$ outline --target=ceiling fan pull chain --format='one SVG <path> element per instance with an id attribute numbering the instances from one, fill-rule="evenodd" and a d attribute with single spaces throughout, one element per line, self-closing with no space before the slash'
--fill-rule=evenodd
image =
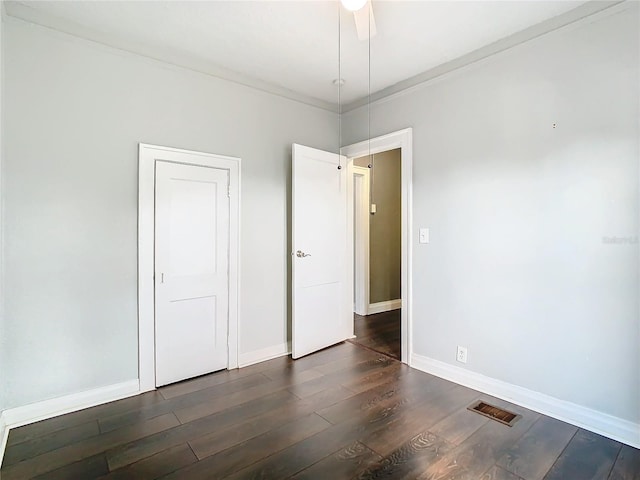
<path id="1" fill-rule="evenodd" d="M 341 90 L 343 82 L 341 74 L 341 10 L 340 3 L 337 4 L 338 20 L 338 79 L 337 83 L 338 91 L 338 144 L 337 152 L 338 154 L 338 165 L 337 169 L 342 170 L 341 159 L 341 122 L 342 118 L 341 99 Z"/>
<path id="2" fill-rule="evenodd" d="M 369 162 L 368 167 L 371 171 L 370 200 L 371 206 L 375 200 L 374 191 L 375 193 L 375 169 L 374 167 L 375 157 L 371 155 L 371 32 L 372 10 L 372 5 L 370 0 L 368 6 L 369 10 L 368 15 L 369 20 L 368 25 L 369 29 L 368 42 L 368 99 L 367 103 L 368 131 L 368 148 Z"/>

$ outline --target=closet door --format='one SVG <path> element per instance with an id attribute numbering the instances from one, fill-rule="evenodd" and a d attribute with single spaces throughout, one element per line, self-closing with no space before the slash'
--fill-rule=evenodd
<path id="1" fill-rule="evenodd" d="M 229 246 L 229 170 L 159 161 L 156 164 L 155 225 L 155 331 L 156 387 L 226 368 L 228 360 L 227 348 L 229 283 L 228 272 Z"/>

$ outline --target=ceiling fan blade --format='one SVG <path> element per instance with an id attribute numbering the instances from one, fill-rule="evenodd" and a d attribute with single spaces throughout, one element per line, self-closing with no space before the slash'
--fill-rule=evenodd
<path id="1" fill-rule="evenodd" d="M 368 1 L 364 7 L 354 12 L 354 18 L 356 26 L 357 34 L 359 40 L 366 40 L 376 35 L 377 31 L 371 1 Z"/>

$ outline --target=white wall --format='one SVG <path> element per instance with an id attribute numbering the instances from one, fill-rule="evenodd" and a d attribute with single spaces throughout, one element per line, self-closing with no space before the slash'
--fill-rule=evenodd
<path id="1" fill-rule="evenodd" d="M 335 150 L 337 142 L 337 116 L 329 112 L 212 77 L 163 64 L 13 19 L 8 17 L 3 35 L 5 54 L 5 157 L 3 166 L 5 211 L 5 257 L 6 299 L 1 360 L 6 366 L 1 381 L 7 408 L 137 378 L 136 242 L 137 238 L 137 143 L 142 142 L 242 157 L 241 280 L 241 354 L 287 343 L 287 216 L 291 142 Z"/>
<path id="2" fill-rule="evenodd" d="M 413 228 L 430 227 L 430 245 L 421 245 L 414 239 L 413 286 L 413 350 L 418 355 L 455 365 L 456 344 L 468 347 L 468 370 L 636 423 L 640 422 L 639 250 L 637 241 L 639 216 L 639 88 L 638 5 L 635 1 L 620 13 L 601 15 L 544 36 L 371 106 L 373 137 L 407 127 L 414 127 Z M 366 107 L 343 116 L 345 145 L 367 138 Z M 602 237 L 628 237 L 630 244 L 606 244 Z"/>
<path id="3" fill-rule="evenodd" d="M 3 331 L 4 289 L 3 288 L 3 267 L 4 262 L 2 257 L 3 249 L 3 223 L 2 219 L 3 215 L 3 190 L 2 186 L 3 182 L 2 170 L 2 166 L 4 155 L 3 130 L 4 102 L 3 104 L 4 90 L 4 57 L 3 53 L 4 49 L 3 35 L 4 25 L 4 4 L 0 4 L 0 352 L 5 350 L 6 346 Z M 0 451 L 2 451 L 2 412 L 5 408 L 5 400 L 2 388 L 0 384 Z M 0 353 L 0 379 L 5 378 L 4 367 L 4 360 L 2 354 Z"/>

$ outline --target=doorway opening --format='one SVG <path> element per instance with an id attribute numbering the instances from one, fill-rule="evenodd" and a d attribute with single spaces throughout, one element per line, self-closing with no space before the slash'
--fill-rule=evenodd
<path id="1" fill-rule="evenodd" d="M 353 159 L 354 245 L 354 338 L 352 342 L 396 359 L 401 360 L 401 308 L 402 304 L 401 285 L 401 201 L 402 197 L 401 166 L 401 148 L 385 151 Z"/>
<path id="2" fill-rule="evenodd" d="M 411 220 L 412 176 L 412 128 L 402 130 L 341 148 L 341 153 L 347 157 L 350 176 L 349 187 L 349 227 L 353 230 L 348 238 L 353 242 L 353 279 L 354 342 L 410 364 L 411 356 L 411 316 L 412 294 L 411 282 L 412 232 Z M 394 176 L 392 193 L 384 192 L 382 183 L 388 176 Z M 375 156 L 372 169 L 366 168 L 370 155 Z M 392 229 L 392 238 L 384 238 L 386 229 Z M 398 169 L 393 173 L 385 171 L 385 167 Z M 390 206 L 395 201 L 397 208 Z"/>

